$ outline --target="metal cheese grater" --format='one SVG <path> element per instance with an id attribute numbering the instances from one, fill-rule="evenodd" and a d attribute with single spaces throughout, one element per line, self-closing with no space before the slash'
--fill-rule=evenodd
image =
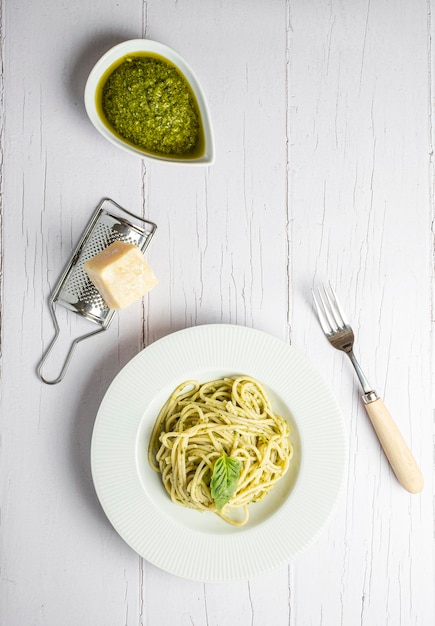
<path id="1" fill-rule="evenodd" d="M 112 200 L 107 198 L 102 200 L 92 216 L 67 266 L 59 280 L 49 299 L 49 306 L 55 330 L 55 335 L 40 363 L 37 370 L 38 375 L 45 384 L 57 384 L 64 378 L 75 349 L 79 342 L 102 331 L 107 330 L 116 312 L 108 307 L 84 270 L 83 264 L 115 241 L 119 240 L 137 245 L 144 252 L 151 240 L 157 228 L 155 224 L 135 215 L 122 207 Z M 55 309 L 56 304 L 68 309 L 97 324 L 99 328 L 77 338 L 72 343 L 59 376 L 53 380 L 47 380 L 42 373 L 42 369 L 60 334 L 60 329 L 57 319 Z M 140 222 L 140 226 L 131 222 L 131 218 Z"/>

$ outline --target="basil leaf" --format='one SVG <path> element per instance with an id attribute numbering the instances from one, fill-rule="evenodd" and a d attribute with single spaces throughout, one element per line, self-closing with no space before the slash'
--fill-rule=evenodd
<path id="1" fill-rule="evenodd" d="M 229 457 L 225 453 L 217 459 L 214 465 L 213 471 L 210 484 L 211 490 L 211 495 L 219 512 L 235 493 L 241 470 L 241 463 L 237 460 Z"/>

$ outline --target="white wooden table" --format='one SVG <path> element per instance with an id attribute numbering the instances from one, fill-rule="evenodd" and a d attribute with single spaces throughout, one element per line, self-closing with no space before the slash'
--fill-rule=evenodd
<path id="1" fill-rule="evenodd" d="M 1 4 L 1 270 L 1 551 L 0 623 L 5 626 L 179 626 L 319 626 L 430 626 L 435 623 L 433 545 L 433 195 L 434 7 L 432 0 L 304 1 L 104 0 L 59 2 L 7 0 Z M 313 546 L 293 562 L 267 575 L 240 583 L 204 584 L 180 579 L 145 562 L 115 533 L 97 501 L 90 473 L 90 442 L 96 411 L 110 383 L 123 366 L 145 346 L 178 329 L 199 324 L 222 322 L 254 327 L 289 342 L 315 364 L 333 390 L 345 417 L 349 452 L 345 492 L 330 524 Z M 141 160 L 125 154 L 104 140 L 90 124 L 83 106 L 83 89 L 88 73 L 101 54 L 120 41 L 140 37 L 158 40 L 179 51 L 200 78 L 210 106 L 216 142 L 216 162 L 212 167 L 192 169 Z M 122 312 L 108 332 L 80 345 L 65 380 L 55 387 L 42 384 L 35 369 L 54 332 L 46 301 L 95 206 L 106 196 L 158 223 L 158 230 L 147 256 L 161 283 L 144 301 Z M 387 403 L 423 471 L 426 486 L 420 495 L 410 495 L 396 482 L 366 416 L 350 362 L 326 343 L 312 309 L 310 287 L 328 277 L 337 288 L 356 330 L 358 354 L 368 376 Z M 77 324 L 66 314 L 60 350 L 65 350 Z"/>

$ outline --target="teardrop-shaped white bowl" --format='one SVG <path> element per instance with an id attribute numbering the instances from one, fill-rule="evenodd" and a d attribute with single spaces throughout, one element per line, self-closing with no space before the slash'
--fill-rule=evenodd
<path id="1" fill-rule="evenodd" d="M 85 86 L 84 99 L 86 111 L 92 123 L 99 132 L 114 145 L 134 155 L 144 158 L 186 165 L 211 165 L 214 161 L 214 141 L 208 106 L 201 86 L 193 71 L 178 53 L 167 46 L 155 41 L 144 39 L 135 39 L 120 43 L 109 50 L 102 56 L 92 69 Z M 156 154 L 135 146 L 118 135 L 102 120 L 97 103 L 98 94 L 101 87 L 101 82 L 106 72 L 123 57 L 137 53 L 142 55 L 147 52 L 158 55 L 172 64 L 179 70 L 188 83 L 195 97 L 200 114 L 204 140 L 204 150 L 198 155 L 187 156 Z"/>

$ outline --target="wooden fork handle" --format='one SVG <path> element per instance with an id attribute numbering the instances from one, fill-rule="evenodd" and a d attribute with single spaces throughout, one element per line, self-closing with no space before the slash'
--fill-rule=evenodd
<path id="1" fill-rule="evenodd" d="M 420 470 L 409 448 L 384 403 L 380 397 L 375 400 L 364 405 L 383 449 L 398 480 L 403 487 L 411 493 L 419 493 L 423 488 L 424 481 Z"/>

